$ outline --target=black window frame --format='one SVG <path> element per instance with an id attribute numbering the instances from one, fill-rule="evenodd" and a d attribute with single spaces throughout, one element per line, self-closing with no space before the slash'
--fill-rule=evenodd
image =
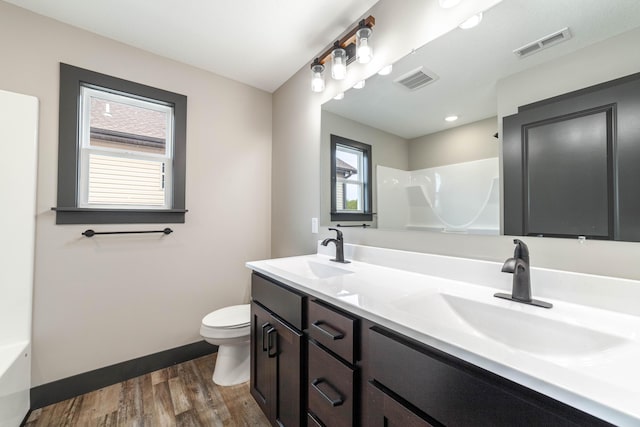
<path id="1" fill-rule="evenodd" d="M 330 134 L 330 163 L 331 167 L 330 171 L 331 191 L 331 211 L 330 213 L 331 221 L 373 221 L 372 204 L 372 146 L 364 143 L 336 135 Z M 363 167 L 364 171 L 358 171 L 362 174 L 363 180 L 364 212 L 351 213 L 347 212 L 338 212 L 336 202 L 336 186 L 337 182 L 336 159 L 336 151 L 337 145 L 348 147 L 363 152 Z"/>
<path id="2" fill-rule="evenodd" d="M 57 207 L 53 208 L 56 212 L 56 224 L 130 224 L 185 223 L 185 218 L 186 144 L 187 98 L 183 95 L 66 64 L 60 62 L 59 122 Z M 80 91 L 82 85 L 89 85 L 162 102 L 172 106 L 174 111 L 174 135 L 172 209 L 146 209 L 78 208 L 79 179 L 78 172 L 80 133 Z"/>

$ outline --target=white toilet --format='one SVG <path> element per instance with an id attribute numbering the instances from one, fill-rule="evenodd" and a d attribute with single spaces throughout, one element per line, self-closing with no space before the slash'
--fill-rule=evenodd
<path id="1" fill-rule="evenodd" d="M 248 381 L 250 376 L 250 304 L 242 304 L 223 308 L 210 313 L 203 318 L 200 330 L 201 335 L 207 342 L 218 346 L 218 351 L 213 376 L 214 383 L 223 386 L 235 385 Z"/>

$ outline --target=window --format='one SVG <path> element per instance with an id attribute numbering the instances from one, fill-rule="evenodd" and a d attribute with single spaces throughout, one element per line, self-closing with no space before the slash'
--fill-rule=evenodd
<path id="1" fill-rule="evenodd" d="M 58 199 L 56 222 L 60 224 L 109 223 L 184 223 L 184 198 L 186 135 L 186 97 L 181 95 L 67 65 L 60 64 L 60 105 Z"/>
<path id="2" fill-rule="evenodd" d="M 372 221 L 371 207 L 372 203 L 371 168 L 371 146 L 366 144 L 331 134 L 331 177 L 332 181 L 331 190 L 331 221 Z"/>

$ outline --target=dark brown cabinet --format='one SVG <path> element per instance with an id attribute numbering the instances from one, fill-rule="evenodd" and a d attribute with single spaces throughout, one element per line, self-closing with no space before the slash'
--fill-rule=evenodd
<path id="1" fill-rule="evenodd" d="M 369 358 L 371 382 L 392 392 L 407 403 L 407 412 L 410 405 L 437 425 L 468 427 L 509 427 L 519 425 L 568 427 L 603 426 L 609 424 L 513 382 L 442 352 L 375 325 L 369 332 Z"/>
<path id="2" fill-rule="evenodd" d="M 305 414 L 303 410 L 303 387 L 302 368 L 303 336 L 300 331 L 288 324 L 275 313 L 272 312 L 255 300 L 251 303 L 251 373 L 250 392 L 273 426 L 296 427 L 302 425 Z"/>
<path id="3" fill-rule="evenodd" d="M 424 344 L 411 339 L 260 275 L 254 273 L 252 281 L 251 393 L 274 426 L 368 427 L 491 426 L 606 426 L 611 424 Z"/>

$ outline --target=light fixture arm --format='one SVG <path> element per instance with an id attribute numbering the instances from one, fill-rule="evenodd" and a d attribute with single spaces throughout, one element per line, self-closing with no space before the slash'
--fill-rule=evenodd
<path id="1" fill-rule="evenodd" d="M 320 64 L 324 64 L 323 65 L 331 59 L 331 54 L 336 47 L 339 47 L 349 51 L 348 47 L 352 44 L 355 48 L 356 36 L 356 32 L 363 27 L 372 28 L 375 26 L 375 19 L 372 15 L 362 20 L 344 36 L 340 39 L 334 42 L 329 48 L 316 58 Z"/>

